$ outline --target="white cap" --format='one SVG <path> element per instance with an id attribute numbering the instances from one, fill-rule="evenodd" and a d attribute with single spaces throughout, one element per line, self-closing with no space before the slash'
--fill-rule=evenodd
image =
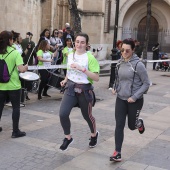
<path id="1" fill-rule="evenodd" d="M 66 23 L 65 26 L 68 27 L 71 25 L 68 23 Z"/>

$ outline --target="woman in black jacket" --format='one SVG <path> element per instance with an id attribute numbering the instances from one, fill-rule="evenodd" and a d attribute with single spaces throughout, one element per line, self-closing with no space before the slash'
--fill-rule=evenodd
<path id="1" fill-rule="evenodd" d="M 159 43 L 155 44 L 156 45 L 152 48 L 153 54 L 153 60 L 158 60 L 159 58 Z M 158 62 L 153 62 L 153 70 L 155 70 L 156 64 Z"/>

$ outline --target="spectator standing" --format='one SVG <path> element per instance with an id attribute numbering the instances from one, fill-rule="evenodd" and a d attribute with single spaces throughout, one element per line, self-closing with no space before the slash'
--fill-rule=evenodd
<path id="1" fill-rule="evenodd" d="M 42 40 L 47 40 L 50 45 L 50 33 L 49 29 L 45 29 L 41 32 L 40 36 L 37 46 L 36 52 L 37 50 L 38 52 L 38 49 L 39 45 Z M 53 48 L 52 45 L 51 47 Z"/>
<path id="2" fill-rule="evenodd" d="M 152 48 L 153 54 L 153 60 L 158 60 L 159 58 L 159 43 L 156 43 L 154 47 Z M 153 62 L 153 70 L 155 70 L 157 62 Z"/>
<path id="3" fill-rule="evenodd" d="M 60 49 L 63 45 L 63 44 L 60 37 L 58 36 L 61 34 L 56 28 L 55 31 L 54 29 L 50 39 L 50 43 L 53 47 L 53 51 L 54 53 L 57 49 L 56 57 L 54 59 L 54 63 L 57 64 L 58 62 L 59 59 L 60 61 L 59 53 Z"/>
<path id="4" fill-rule="evenodd" d="M 74 41 L 74 33 L 71 29 L 71 27 L 66 27 L 66 30 L 63 34 L 64 47 L 65 45 L 66 47 L 66 43 L 64 42 L 66 42 L 66 38 L 71 38 L 73 43 Z"/>
<path id="5" fill-rule="evenodd" d="M 63 32 L 65 32 L 67 27 L 70 27 L 70 24 L 69 23 L 65 23 L 65 28 L 63 28 Z"/>
<path id="6" fill-rule="evenodd" d="M 142 46 L 141 46 L 139 41 L 135 40 L 135 49 L 134 53 L 140 58 L 141 58 L 143 50 Z"/>
<path id="7" fill-rule="evenodd" d="M 27 50 L 27 54 L 26 52 L 24 56 L 23 54 L 23 58 L 24 64 L 27 64 L 28 61 L 28 65 L 33 65 L 33 58 L 36 58 L 36 55 L 35 44 L 32 40 L 33 34 L 31 32 L 27 32 L 26 34 L 26 38 L 22 40 L 21 44 L 23 51 Z M 29 56 L 31 55 L 31 57 Z M 28 58 L 30 57 L 30 59 Z M 28 60 L 29 59 L 29 62 Z"/>

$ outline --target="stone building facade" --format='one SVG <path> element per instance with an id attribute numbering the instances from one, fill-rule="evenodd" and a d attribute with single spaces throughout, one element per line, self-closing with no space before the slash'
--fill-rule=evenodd
<path id="1" fill-rule="evenodd" d="M 82 25 L 83 31 L 88 33 L 90 35 L 91 43 L 95 46 L 102 45 L 104 48 L 101 53 L 100 58 L 103 58 L 103 56 L 109 56 L 113 47 L 113 39 L 114 31 L 115 15 L 116 5 L 115 0 L 92 0 L 94 1 L 86 0 L 79 0 L 78 8 L 82 10 L 82 16 L 81 14 L 82 21 Z M 143 44 L 145 35 L 146 24 L 147 4 L 147 0 L 119 0 L 119 10 L 118 33 L 118 39 L 122 40 L 126 38 L 131 38 L 136 39 Z M 152 9 L 151 7 L 152 12 L 151 25 L 149 37 L 149 44 L 148 51 L 151 51 L 152 46 L 159 42 L 161 51 L 170 52 L 170 22 L 169 18 L 170 14 L 170 0 L 153 0 L 152 3 Z"/>
<path id="2" fill-rule="evenodd" d="M 29 31 L 33 32 L 34 36 L 33 38 L 35 42 L 37 42 L 40 34 L 43 29 L 47 28 L 52 31 L 54 28 L 61 29 L 63 28 L 65 23 L 70 21 L 70 15 L 69 11 L 68 0 L 4 0 L 0 0 L 0 19 L 1 23 L 0 26 L 0 30 L 5 30 L 3 29 L 19 31 L 24 38 L 26 32 Z M 115 0 L 77 0 L 79 10 L 81 19 L 82 31 L 88 33 L 90 37 L 90 42 L 95 49 L 98 45 L 103 46 L 103 49 L 100 53 L 99 60 L 109 56 L 113 47 L 114 26 L 115 18 L 115 13 L 116 5 Z M 146 23 L 147 4 L 147 0 L 119 0 L 120 2 L 119 12 L 118 35 L 118 39 L 132 38 L 137 39 L 143 44 L 144 40 L 145 31 Z M 160 44 L 161 51 L 170 52 L 170 22 L 169 18 L 170 14 L 170 0 L 153 0 L 152 3 L 152 12 L 151 25 L 149 47 L 148 51 L 152 49 L 150 48 L 157 42 L 161 43 Z"/>
<path id="3" fill-rule="evenodd" d="M 70 22 L 70 14 L 67 0 L 4 0 L 0 0 L 0 31 L 7 30 L 13 30 L 20 33 L 23 38 L 25 38 L 25 34 L 29 31 L 33 33 L 33 40 L 37 43 L 40 34 L 45 28 L 50 29 L 51 33 L 54 28 L 61 29 L 64 27 L 64 26 L 66 22 Z"/>

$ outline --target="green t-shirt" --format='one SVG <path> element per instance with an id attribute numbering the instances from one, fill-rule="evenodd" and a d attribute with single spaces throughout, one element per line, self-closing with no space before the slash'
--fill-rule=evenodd
<path id="1" fill-rule="evenodd" d="M 12 47 L 8 46 L 7 49 L 7 53 L 3 55 L 1 53 L 0 55 L 0 59 L 2 59 L 6 57 L 6 56 L 8 57 L 5 60 L 7 64 L 9 72 L 9 75 L 14 67 L 15 65 L 15 68 L 11 75 L 10 80 L 9 82 L 5 83 L 0 83 L 0 90 L 17 90 L 21 88 L 21 84 L 19 78 L 19 73 L 17 67 L 18 66 L 23 64 L 23 60 L 19 52 Z M 7 55 L 10 51 L 11 52 L 8 56 Z M 15 51 L 12 51 L 13 50 Z"/>
<path id="2" fill-rule="evenodd" d="M 95 57 L 90 53 L 92 52 L 87 52 L 88 58 L 88 67 L 89 71 L 93 72 L 94 73 L 99 73 L 100 71 L 100 67 L 98 62 Z M 93 84 L 93 80 L 92 79 L 88 77 L 88 81 L 89 80 L 91 84 Z"/>
<path id="3" fill-rule="evenodd" d="M 40 49 L 37 53 L 37 57 L 41 57 L 46 60 L 51 60 L 52 56 L 53 53 L 51 51 L 47 51 L 45 52 L 41 50 Z M 44 66 L 51 65 L 51 62 L 48 62 L 38 61 L 38 65 L 40 66 Z"/>
<path id="4" fill-rule="evenodd" d="M 62 64 L 67 64 L 67 58 L 66 54 L 72 52 L 73 50 L 73 48 L 68 48 L 67 46 L 62 50 L 63 58 Z"/>

